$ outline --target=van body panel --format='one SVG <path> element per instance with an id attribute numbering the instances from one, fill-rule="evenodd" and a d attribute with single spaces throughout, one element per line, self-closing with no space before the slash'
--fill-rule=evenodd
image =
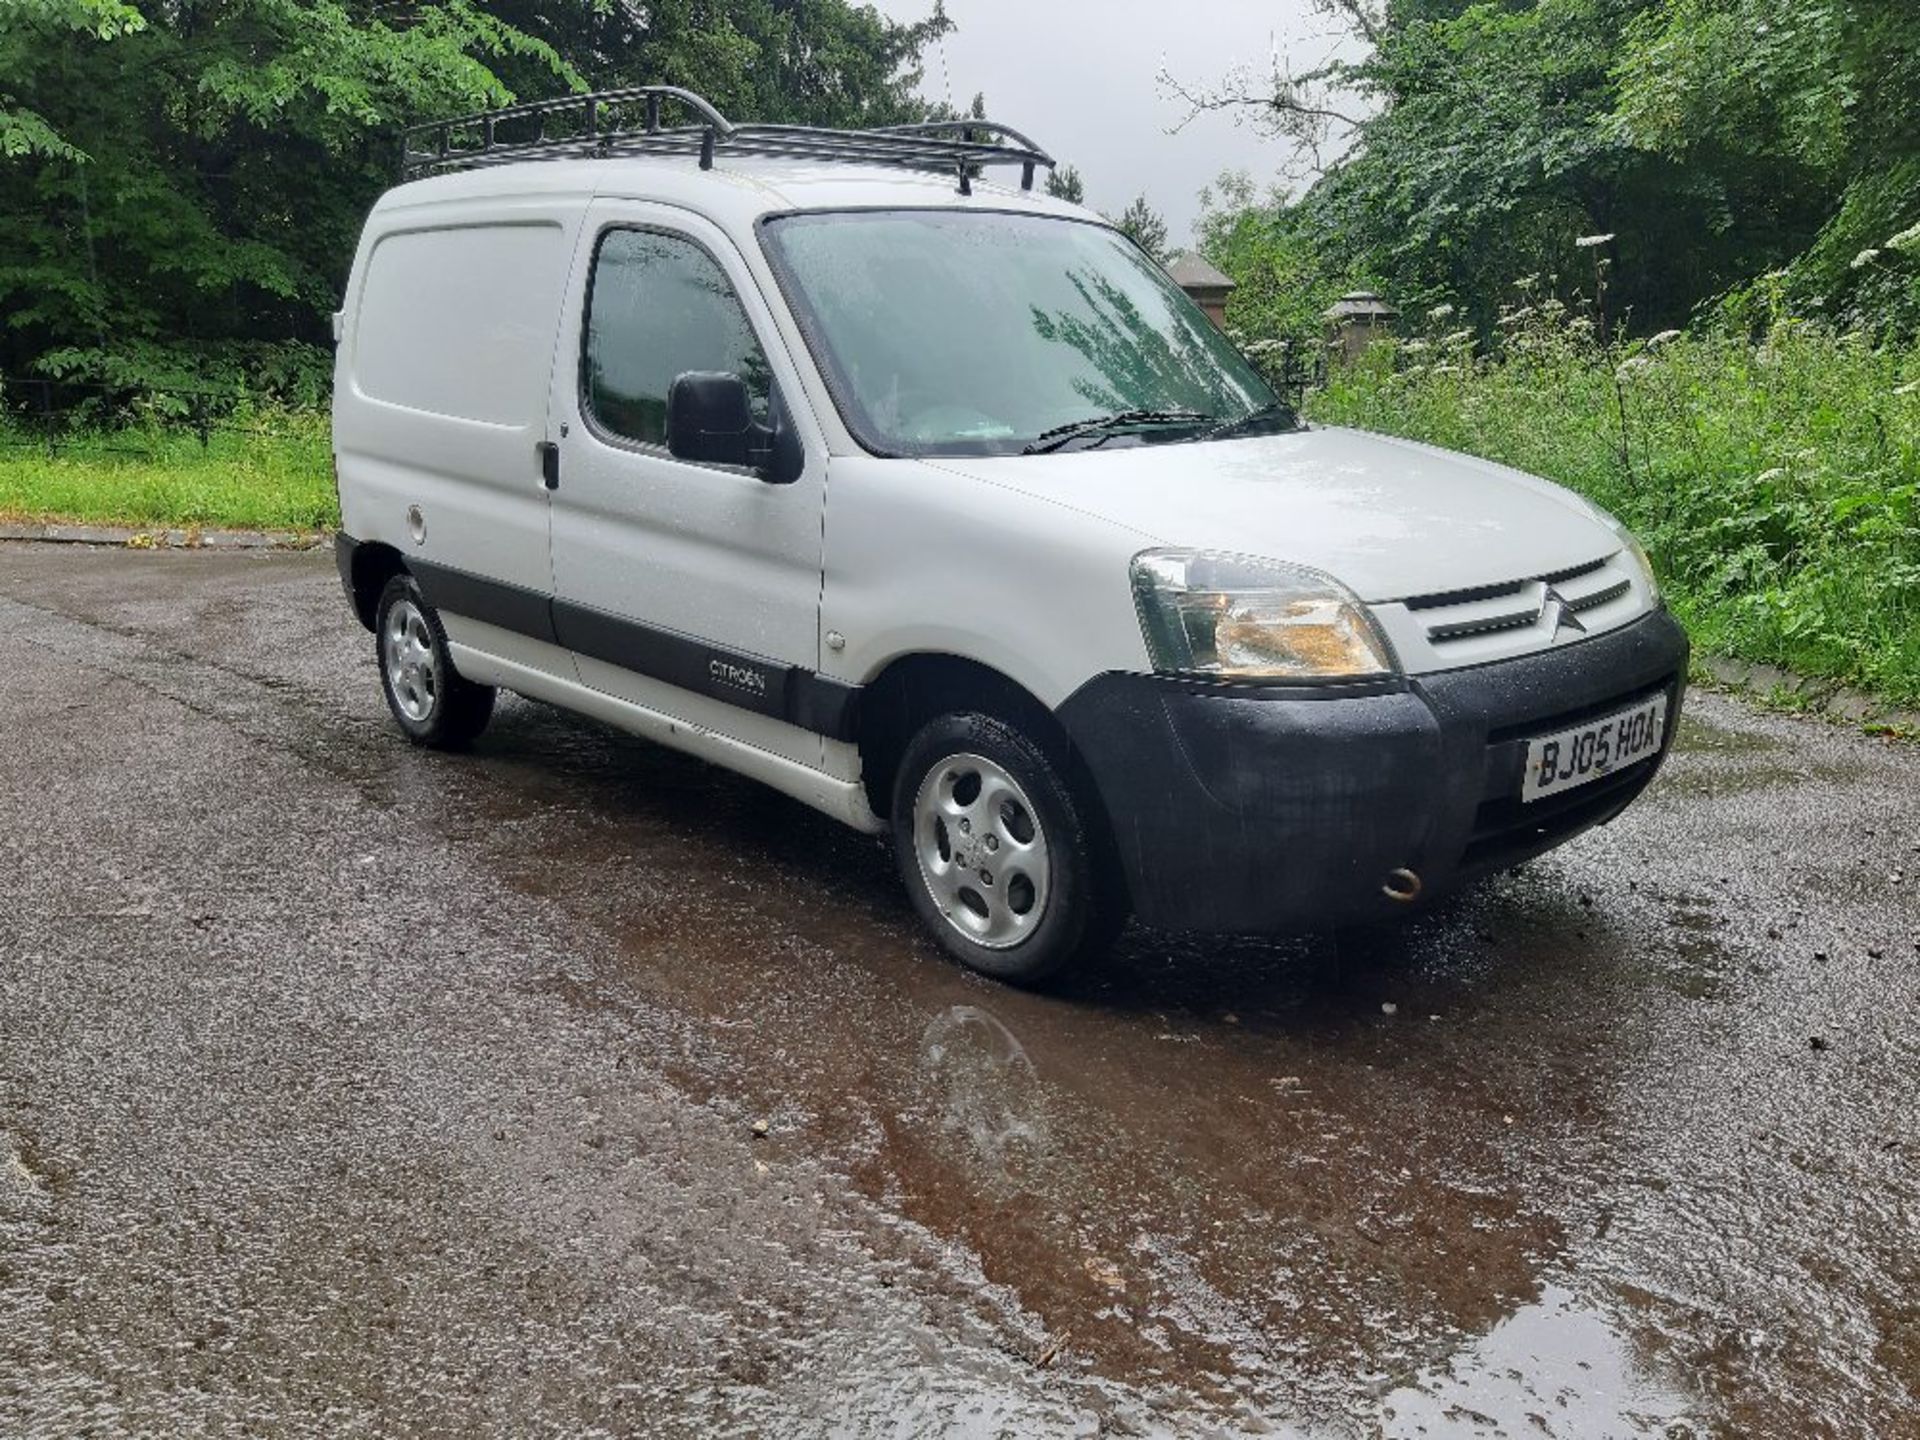
<path id="1" fill-rule="evenodd" d="M 1129 560 L 1152 539 L 1117 523 L 1069 507 L 1057 500 L 994 485 L 924 462 L 861 456 L 834 459 L 821 625 L 844 638 L 844 650 L 825 652 L 824 673 L 855 682 L 870 681 L 895 658 L 919 653 L 960 655 L 1000 671 L 1050 707 L 1059 704 L 1094 672 L 1150 668 L 1130 589 Z"/>
<path id="2" fill-rule="evenodd" d="M 334 432 L 343 525 L 356 539 L 388 543 L 411 559 L 542 593 L 551 591 L 547 492 L 542 482 L 538 447 L 546 438 L 545 392 L 579 217 L 579 200 L 511 200 L 428 207 L 383 202 L 371 216 L 350 280 L 336 365 Z"/>

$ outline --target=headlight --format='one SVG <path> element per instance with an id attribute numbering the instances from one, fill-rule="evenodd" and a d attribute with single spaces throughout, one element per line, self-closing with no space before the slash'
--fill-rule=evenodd
<path id="1" fill-rule="evenodd" d="M 1656 607 L 1661 604 L 1661 594 L 1658 581 L 1650 556 L 1642 544 L 1630 530 L 1615 518 L 1607 514 L 1607 522 L 1639 570 L 1649 605 Z"/>
<path id="2" fill-rule="evenodd" d="M 1377 677 L 1396 672 L 1388 647 L 1360 601 L 1336 581 L 1316 571 L 1235 555 L 1189 550 L 1150 550 L 1133 558 L 1131 581 L 1149 653 L 1157 671 L 1222 677 L 1294 680 Z"/>

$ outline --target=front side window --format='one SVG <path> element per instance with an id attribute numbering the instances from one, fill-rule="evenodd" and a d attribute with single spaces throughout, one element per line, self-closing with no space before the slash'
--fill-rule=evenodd
<path id="1" fill-rule="evenodd" d="M 1113 436 L 1114 444 L 1200 438 L 1261 416 L 1291 423 L 1271 389 L 1154 261 L 1116 232 L 1094 224 L 1036 215 L 927 209 L 790 215 L 765 223 L 764 243 L 850 428 L 872 451 L 912 455 L 1015 454 L 1078 422 L 1141 414 L 1188 417 L 1188 423 Z"/>
<path id="2" fill-rule="evenodd" d="M 583 357 L 583 381 L 588 414 L 602 429 L 622 439 L 665 447 L 667 396 L 676 377 L 690 371 L 733 373 L 745 380 L 757 420 L 767 422 L 772 385 L 767 361 L 731 283 L 707 252 L 689 240 L 651 231 L 625 229 L 609 231 L 598 246 L 592 278 Z"/>

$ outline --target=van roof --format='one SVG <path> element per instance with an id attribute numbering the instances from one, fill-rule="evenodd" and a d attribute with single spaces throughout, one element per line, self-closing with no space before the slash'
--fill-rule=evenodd
<path id="1" fill-rule="evenodd" d="M 634 198 L 682 206 L 724 225 L 746 227 L 769 213 L 870 208 L 939 208 L 1029 212 L 1084 219 L 1097 218 L 1081 207 L 1046 195 L 982 178 L 973 180 L 970 194 L 960 194 L 953 175 L 881 165 L 723 154 L 710 169 L 701 169 L 696 156 L 656 155 L 532 160 L 493 164 L 403 183 L 387 190 L 375 208 L 378 212 L 524 197 Z"/>

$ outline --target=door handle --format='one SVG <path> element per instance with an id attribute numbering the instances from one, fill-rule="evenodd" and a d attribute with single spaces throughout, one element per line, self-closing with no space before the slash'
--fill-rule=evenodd
<path id="1" fill-rule="evenodd" d="M 542 441 L 536 445 L 543 485 L 549 492 L 558 489 L 560 475 L 560 452 L 556 442 Z"/>

